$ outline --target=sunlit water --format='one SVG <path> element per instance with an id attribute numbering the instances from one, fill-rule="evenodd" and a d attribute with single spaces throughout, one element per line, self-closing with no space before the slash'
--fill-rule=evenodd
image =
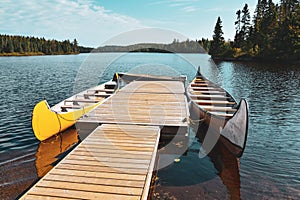
<path id="1" fill-rule="evenodd" d="M 239 196 L 243 199 L 268 199 L 272 198 L 287 199 L 300 199 L 300 193 L 300 66 L 249 63 L 245 64 L 240 63 L 224 62 L 219 63 L 215 66 L 208 55 L 186 54 L 158 54 L 133 53 L 129 54 L 88 54 L 57 56 L 23 57 L 0 57 L 0 159 L 0 199 L 14 199 L 40 177 L 40 164 L 42 156 L 54 150 L 51 144 L 58 143 L 61 148 L 52 154 L 43 156 L 50 158 L 49 165 L 55 162 L 55 158 L 68 148 L 77 142 L 74 135 L 70 137 L 70 143 L 63 148 L 63 138 L 57 137 L 52 139 L 49 143 L 41 144 L 36 140 L 31 129 L 31 113 L 35 104 L 44 98 L 48 100 L 49 104 L 53 105 L 79 91 L 109 80 L 116 71 L 136 73 L 148 73 L 160 75 L 187 75 L 189 81 L 193 78 L 196 66 L 201 65 L 201 72 L 211 80 L 219 84 L 232 94 L 237 99 L 246 98 L 249 104 L 250 116 L 250 122 L 247 146 L 243 156 L 240 160 L 239 170 L 232 171 L 220 170 L 213 158 L 221 158 L 216 154 L 200 159 L 198 155 L 200 145 L 197 139 L 191 136 L 191 144 L 190 149 L 186 156 L 182 156 L 180 162 L 172 164 L 158 173 L 158 186 L 154 192 L 163 194 L 169 197 L 184 198 L 196 198 L 221 199 Z M 228 187 L 228 175 L 235 180 L 234 187 Z M 225 166 L 230 166 L 224 161 Z"/>

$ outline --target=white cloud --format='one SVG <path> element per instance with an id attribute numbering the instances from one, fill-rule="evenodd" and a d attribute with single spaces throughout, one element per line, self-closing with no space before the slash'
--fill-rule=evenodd
<path id="1" fill-rule="evenodd" d="M 199 1 L 200 0 L 188 0 L 190 1 L 184 0 L 160 0 L 156 1 L 153 1 L 147 4 L 151 6 L 152 5 L 162 5 L 162 4 L 166 5 L 170 7 L 181 7 L 179 8 L 183 7 L 184 8 L 180 10 L 186 11 L 187 10 L 191 10 L 192 8 L 192 5 Z M 190 12 L 192 11 L 188 11 L 186 12 Z M 196 8 L 193 8 L 194 9 L 196 10 Z M 190 9 L 187 8 L 190 7 Z"/>
<path id="2" fill-rule="evenodd" d="M 87 0 L 80 0 L 76 1 L 68 0 L 46 0 L 42 1 L 36 0 L 25 1 L 21 0 L 17 1 L 13 0 L 5 0 L 5 3 L 0 3 L 0 33 L 27 35 L 58 39 L 60 40 L 77 38 L 81 45 L 97 46 L 112 36 L 125 31 L 143 27 L 140 21 L 131 17 L 115 13 L 100 6 L 93 5 L 93 1 Z"/>
<path id="3" fill-rule="evenodd" d="M 186 12 L 193 12 L 197 10 L 195 7 L 191 6 L 187 6 L 182 9 L 182 10 Z"/>
<path id="4" fill-rule="evenodd" d="M 237 8 L 232 8 L 218 7 L 213 7 L 215 8 L 211 8 L 204 11 L 209 12 L 234 12 L 234 13 L 239 9 Z"/>

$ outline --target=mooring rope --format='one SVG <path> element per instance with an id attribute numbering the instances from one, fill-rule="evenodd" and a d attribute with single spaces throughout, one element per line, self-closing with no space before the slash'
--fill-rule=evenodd
<path id="1" fill-rule="evenodd" d="M 73 122 L 77 120 L 72 119 L 68 119 L 64 117 L 60 114 L 55 111 L 54 111 L 58 117 L 66 121 Z"/>
<path id="2" fill-rule="evenodd" d="M 183 121 L 183 122 L 187 121 L 192 124 L 195 125 L 197 123 L 203 123 L 205 119 L 202 119 L 196 120 L 189 117 L 186 117 Z"/>

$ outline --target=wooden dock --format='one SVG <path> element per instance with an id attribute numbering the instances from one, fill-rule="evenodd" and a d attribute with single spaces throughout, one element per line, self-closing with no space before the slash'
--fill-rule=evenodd
<path id="1" fill-rule="evenodd" d="M 185 94 L 185 88 L 183 82 L 179 81 L 134 81 L 120 90 L 118 93 L 112 96 L 94 110 L 86 115 L 76 123 L 77 127 L 82 131 L 92 128 L 93 129 L 102 124 L 130 124 L 154 126 L 167 127 L 188 127 L 186 120 L 189 114 L 187 100 Z"/>
<path id="2" fill-rule="evenodd" d="M 187 118 L 189 114 L 184 84 L 180 81 L 133 81 L 118 92 L 110 97 L 101 105 L 78 121 L 77 126 L 81 131 L 88 131 L 93 132 L 47 174 L 28 191 L 21 199 L 42 199 L 46 198 L 55 199 L 147 199 L 158 149 L 159 139 L 164 130 L 165 133 L 174 135 L 181 134 L 185 135 L 188 131 L 188 122 Z M 88 98 L 93 99 L 92 95 Z"/>
<path id="3" fill-rule="evenodd" d="M 87 138 L 80 144 L 56 166 L 25 194 L 22 199 L 44 199 L 45 197 L 59 199 L 147 199 L 158 144 L 160 128 L 152 126 L 122 125 L 106 124 L 99 127 Z"/>

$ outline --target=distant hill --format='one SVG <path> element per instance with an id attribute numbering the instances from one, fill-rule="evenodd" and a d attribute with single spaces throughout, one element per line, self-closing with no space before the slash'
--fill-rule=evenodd
<path id="1" fill-rule="evenodd" d="M 206 53 L 206 51 L 200 44 L 200 42 L 196 41 L 189 41 L 189 40 L 181 42 L 174 40 L 173 43 L 169 44 L 165 44 L 145 43 L 137 44 L 125 46 L 110 45 L 108 46 L 99 47 L 95 49 L 93 49 L 92 53 L 107 52 L 149 52 L 170 53 Z"/>
<path id="2" fill-rule="evenodd" d="M 70 54 L 87 53 L 116 52 L 147 52 L 170 53 L 206 53 L 209 47 L 209 41 L 204 39 L 197 41 L 191 41 L 189 40 L 181 42 L 175 39 L 172 43 L 168 44 L 144 43 L 125 46 L 110 45 L 96 48 L 94 49 L 90 47 L 79 46 L 77 41 L 75 38 L 71 43 L 69 40 L 59 41 L 53 39 L 51 40 L 46 40 L 45 38 L 41 38 L 24 36 L 18 36 L 4 35 L 0 34 L 0 56 L 19 56 L 42 55 L 57 55 Z"/>

